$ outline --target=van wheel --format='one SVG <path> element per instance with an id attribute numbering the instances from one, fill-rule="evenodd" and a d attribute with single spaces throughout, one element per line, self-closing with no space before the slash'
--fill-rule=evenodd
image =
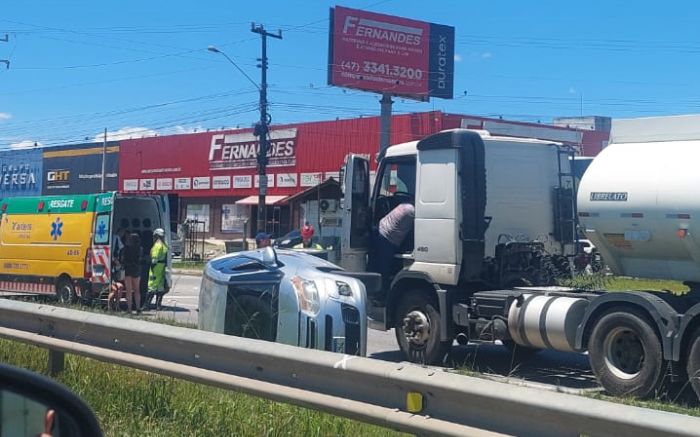
<path id="1" fill-rule="evenodd" d="M 655 395 L 663 377 L 664 363 L 661 343 L 652 326 L 643 318 L 633 313 L 617 311 L 604 315 L 595 325 L 591 333 L 588 344 L 590 363 L 596 377 L 606 391 L 615 396 L 630 396 L 644 398 Z"/>
<path id="2" fill-rule="evenodd" d="M 58 301 L 63 304 L 72 304 L 77 301 L 77 297 L 74 286 L 70 280 L 66 278 L 60 278 L 56 285 L 56 296 Z"/>
<path id="3" fill-rule="evenodd" d="M 698 398 L 700 398 L 700 328 L 698 328 L 691 338 L 689 345 L 689 351 L 687 359 L 687 366 L 686 368 L 689 380 Z"/>
<path id="4" fill-rule="evenodd" d="M 442 364 L 451 346 L 452 341 L 440 341 L 440 316 L 437 302 L 426 293 L 419 290 L 408 291 L 405 296 L 401 298 L 398 304 L 395 316 L 397 323 L 395 333 L 399 346 L 409 361 L 422 364 Z"/>

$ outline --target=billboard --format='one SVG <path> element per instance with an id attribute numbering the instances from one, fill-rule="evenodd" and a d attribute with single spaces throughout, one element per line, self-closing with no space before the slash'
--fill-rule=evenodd
<path id="1" fill-rule="evenodd" d="M 44 179 L 42 193 L 46 195 L 79 194 L 99 193 L 101 188 L 102 156 L 102 143 L 88 143 L 78 145 L 54 147 L 45 149 L 43 153 L 43 169 Z M 105 159 L 105 191 L 118 191 L 119 142 L 108 142 Z"/>
<path id="2" fill-rule="evenodd" d="M 331 9 L 329 44 L 328 84 L 344 87 L 426 100 L 430 97 L 453 98 L 454 60 L 454 27 L 420 21 L 337 6 Z"/>
<path id="3" fill-rule="evenodd" d="M 5 197 L 26 196 L 37 195 L 41 194 L 42 162 L 42 154 L 40 149 L 14 149 L 0 152 L 0 198 Z"/>

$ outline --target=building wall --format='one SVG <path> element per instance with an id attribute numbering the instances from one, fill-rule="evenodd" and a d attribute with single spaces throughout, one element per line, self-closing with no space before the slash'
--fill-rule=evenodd
<path id="1" fill-rule="evenodd" d="M 102 143 L 87 143 L 83 144 L 48 148 L 43 150 L 43 166 L 44 174 L 42 191 L 44 195 L 78 194 L 97 193 L 101 191 L 102 162 L 103 148 Z M 116 191 L 118 187 L 119 155 L 119 142 L 108 142 L 105 157 L 105 191 Z"/>
<path id="2" fill-rule="evenodd" d="M 0 152 L 0 198 L 5 197 L 25 196 L 40 195 L 42 186 L 42 154 L 41 149 L 20 149 L 16 150 L 9 150 Z"/>
<path id="3" fill-rule="evenodd" d="M 248 196 L 257 194 L 255 153 L 253 147 L 258 141 L 251 135 L 252 129 L 233 130 L 137 139 L 122 141 L 119 172 L 120 190 L 172 192 L 184 197 Z M 319 183 L 332 174 L 337 174 L 347 153 L 358 153 L 374 156 L 379 150 L 379 117 L 274 126 L 271 130 L 273 149 L 267 171 L 269 176 L 268 195 L 290 195 Z M 421 138 L 442 129 L 441 116 L 439 112 L 395 116 L 393 122 L 392 143 L 398 143 Z"/>
<path id="4" fill-rule="evenodd" d="M 176 195 L 181 199 L 180 220 L 186 219 L 188 205 L 206 205 L 209 227 L 207 234 L 220 238 L 230 238 L 232 234 L 221 230 L 222 209 L 230 209 L 238 200 L 258 194 L 256 159 L 257 138 L 252 135 L 252 129 L 231 130 L 126 140 L 120 142 L 119 172 L 118 190 L 128 192 L 158 192 Z M 378 117 L 352 119 L 271 126 L 272 151 L 269 156 L 267 195 L 272 196 L 291 196 L 317 184 L 330 177 L 337 177 L 346 155 L 352 153 L 369 156 L 372 173 L 376 170 L 375 157 L 379 150 L 380 121 Z M 594 131 L 584 132 L 571 128 L 435 112 L 395 115 L 392 119 L 391 143 L 395 144 L 419 139 L 442 130 L 463 127 L 493 130 L 496 134 L 516 136 L 538 135 L 543 138 L 576 144 L 583 153 L 589 155 L 598 153 L 607 134 Z M 271 224 L 270 231 L 277 235 L 296 225 L 301 218 L 298 210 L 281 208 L 278 212 L 286 217 Z M 257 206 L 247 206 L 245 210 L 249 221 L 248 236 L 257 230 L 256 220 Z M 269 212 L 268 220 L 275 217 Z"/>

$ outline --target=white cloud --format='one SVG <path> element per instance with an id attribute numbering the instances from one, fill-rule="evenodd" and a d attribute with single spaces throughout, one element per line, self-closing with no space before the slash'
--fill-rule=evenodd
<path id="1" fill-rule="evenodd" d="M 185 126 L 179 125 L 174 127 L 174 129 L 172 129 L 172 133 L 177 134 L 188 134 L 205 131 L 206 129 L 201 126 L 202 125 L 194 126 Z"/>
<path id="2" fill-rule="evenodd" d="M 0 121 L 3 121 L 8 120 L 12 118 L 12 114 L 5 112 L 0 112 Z"/>
<path id="3" fill-rule="evenodd" d="M 485 52 L 481 54 L 481 58 L 486 59 L 492 58 L 493 56 L 491 52 Z"/>
<path id="4" fill-rule="evenodd" d="M 457 62 L 461 62 L 463 58 L 462 57 L 460 54 L 455 54 L 454 57 L 454 61 Z"/>
<path id="5" fill-rule="evenodd" d="M 116 131 L 107 131 L 107 141 L 123 140 L 133 138 L 138 138 L 154 136 L 158 135 L 157 131 L 148 128 L 142 127 L 124 127 Z M 94 140 L 95 142 L 99 142 L 103 141 L 104 137 L 104 133 L 102 132 L 95 135 Z"/>
<path id="6" fill-rule="evenodd" d="M 24 140 L 22 141 L 10 144 L 9 148 L 14 149 L 23 149 L 32 148 L 36 146 L 37 147 L 42 147 L 42 143 L 33 141 L 31 140 Z"/>

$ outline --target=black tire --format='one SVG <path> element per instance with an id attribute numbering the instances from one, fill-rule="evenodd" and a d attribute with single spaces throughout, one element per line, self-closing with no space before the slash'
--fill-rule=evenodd
<path id="1" fill-rule="evenodd" d="M 661 383 L 665 366 L 661 343 L 655 330 L 645 318 L 630 312 L 615 311 L 604 315 L 597 321 L 591 333 L 588 343 L 588 348 L 590 363 L 596 377 L 605 390 L 614 396 L 629 396 L 644 398 L 656 395 Z"/>
<path id="2" fill-rule="evenodd" d="M 60 278 L 56 284 L 56 298 L 60 303 L 65 304 L 74 304 L 77 300 L 77 295 L 73 283 L 67 278 Z"/>
<path id="3" fill-rule="evenodd" d="M 398 344 L 408 360 L 415 363 L 426 364 L 442 364 L 445 360 L 453 341 L 440 341 L 440 334 L 441 323 L 438 303 L 426 293 L 419 290 L 411 290 L 401 297 L 396 308 L 395 319 L 396 323 L 395 332 Z M 413 340 L 406 337 L 405 330 L 410 331 L 413 335 Z"/>
<path id="4" fill-rule="evenodd" d="M 272 312 L 268 301 L 255 296 L 247 295 L 240 295 L 228 300 L 227 313 L 229 314 L 233 313 L 233 317 L 226 317 L 225 333 L 231 335 L 269 341 L 275 341 L 275 334 L 276 330 L 273 324 Z"/>
<path id="5" fill-rule="evenodd" d="M 693 334 L 688 344 L 689 348 L 687 359 L 687 366 L 686 368 L 689 380 L 689 381 L 699 399 L 700 397 L 700 327 Z"/>

